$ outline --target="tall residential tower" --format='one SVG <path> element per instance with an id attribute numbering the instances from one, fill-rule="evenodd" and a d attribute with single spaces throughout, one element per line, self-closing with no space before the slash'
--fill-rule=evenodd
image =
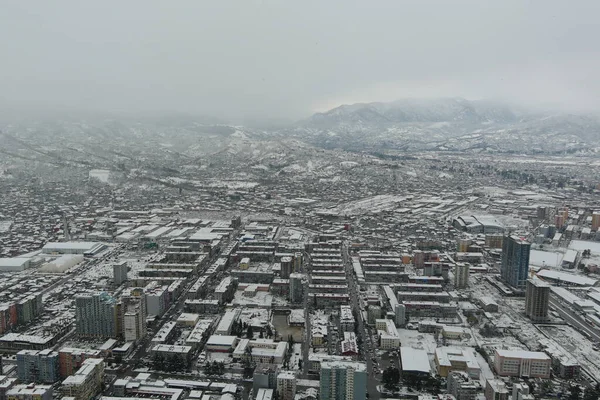
<path id="1" fill-rule="evenodd" d="M 528 277 L 529 267 L 530 243 L 514 235 L 505 237 L 503 241 L 501 272 L 501 277 L 504 282 L 515 289 L 524 290 L 525 288 Z"/>
<path id="2" fill-rule="evenodd" d="M 366 400 L 366 395 L 367 377 L 366 364 L 360 362 L 340 361 L 325 361 L 321 363 L 320 380 L 320 400 Z"/>
<path id="3" fill-rule="evenodd" d="M 548 320 L 548 313 L 550 289 L 550 285 L 538 279 L 530 279 L 527 281 L 525 310 L 527 316 L 534 322 L 542 322 Z"/>

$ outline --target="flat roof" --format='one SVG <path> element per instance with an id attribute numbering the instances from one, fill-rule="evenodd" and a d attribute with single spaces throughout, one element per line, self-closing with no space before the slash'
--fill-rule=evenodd
<path id="1" fill-rule="evenodd" d="M 416 349 L 409 347 L 400 347 L 401 358 L 402 368 L 403 371 L 414 371 L 419 372 L 430 373 L 431 367 L 429 362 L 429 358 L 426 351 L 421 349 Z"/>
<path id="2" fill-rule="evenodd" d="M 207 339 L 206 345 L 212 345 L 229 346 L 233 346 L 237 340 L 237 336 L 223 335 L 211 335 L 208 340 Z"/>
<path id="3" fill-rule="evenodd" d="M 0 267 L 19 267 L 29 262 L 31 260 L 28 258 L 17 257 L 15 258 L 0 258 Z"/>
<path id="4" fill-rule="evenodd" d="M 569 283 L 582 286 L 593 286 L 597 283 L 597 279 L 592 279 L 588 277 L 563 272 L 554 270 L 544 269 L 537 272 L 537 276 L 543 278 L 558 280 Z"/>
<path id="5" fill-rule="evenodd" d="M 71 249 L 86 250 L 90 250 L 101 243 L 95 242 L 54 242 L 48 243 L 42 249 L 55 249 L 60 250 Z"/>
<path id="6" fill-rule="evenodd" d="M 523 350 L 510 350 L 496 349 L 496 352 L 499 356 L 509 358 L 522 358 L 540 360 L 550 360 L 550 357 L 546 353 L 540 352 L 535 352 Z"/>

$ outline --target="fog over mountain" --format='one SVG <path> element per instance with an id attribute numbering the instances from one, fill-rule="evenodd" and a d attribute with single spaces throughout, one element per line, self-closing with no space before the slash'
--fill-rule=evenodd
<path id="1" fill-rule="evenodd" d="M 10 114 L 76 113 L 155 114 L 182 113 L 213 116 L 239 124 L 270 124 L 296 120 L 345 104 L 413 98 L 461 97 L 468 99 L 501 99 L 512 104 L 588 112 L 600 109 L 600 58 L 598 48 L 600 2 L 584 0 L 573 3 L 555 0 L 485 2 L 470 0 L 348 2 L 340 0 L 327 1 L 279 2 L 267 0 L 201 2 L 184 0 L 172 4 L 154 0 L 106 1 L 92 5 L 82 1 L 67 0 L 59 2 L 3 2 L 0 17 L 0 49 L 2 53 L 0 108 L 13 110 Z"/>

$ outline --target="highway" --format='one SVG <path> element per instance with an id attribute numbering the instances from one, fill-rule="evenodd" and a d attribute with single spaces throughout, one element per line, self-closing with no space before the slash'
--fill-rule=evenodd
<path id="1" fill-rule="evenodd" d="M 360 292 L 353 268 L 350 256 L 349 256 L 347 244 L 344 242 L 342 249 L 342 256 L 346 271 L 350 297 L 357 321 L 358 325 L 358 336 L 363 339 L 362 351 L 362 355 L 367 366 L 367 396 L 371 399 L 379 399 L 380 395 L 377 389 L 378 379 L 374 373 L 372 360 L 375 356 L 374 351 L 374 344 L 365 329 L 362 313 L 359 301 L 360 296 Z"/>

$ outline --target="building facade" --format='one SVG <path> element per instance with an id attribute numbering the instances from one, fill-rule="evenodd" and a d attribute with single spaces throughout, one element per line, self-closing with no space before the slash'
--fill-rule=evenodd
<path id="1" fill-rule="evenodd" d="M 538 279 L 530 279 L 527 281 L 526 294 L 525 311 L 527 316 L 534 322 L 542 322 L 548 320 L 548 314 L 550 290 L 550 285 Z"/>
<path id="2" fill-rule="evenodd" d="M 17 363 L 17 375 L 21 383 L 53 383 L 59 381 L 59 372 L 58 353 L 49 349 L 39 351 L 35 350 L 23 350 L 17 353 L 16 357 Z"/>
<path id="3" fill-rule="evenodd" d="M 320 400 L 366 400 L 366 395 L 367 377 L 366 364 L 359 362 L 335 361 L 323 361 L 321 364 L 320 377 Z"/>
<path id="4" fill-rule="evenodd" d="M 495 353 L 494 362 L 495 369 L 498 375 L 504 376 L 530 377 L 535 378 L 549 378 L 551 371 L 551 358 L 546 354 L 542 352 L 521 351 L 497 349 Z"/>
<path id="5" fill-rule="evenodd" d="M 147 331 L 146 316 L 147 312 L 146 307 L 146 301 L 144 291 L 142 288 L 130 288 L 122 295 L 121 300 L 124 310 L 122 326 L 123 330 L 123 337 L 125 341 L 136 341 L 141 339 L 146 335 Z"/>
<path id="6" fill-rule="evenodd" d="M 93 398 L 100 392 L 104 378 L 104 361 L 101 359 L 91 358 L 84 361 L 81 367 L 75 374 L 68 377 L 62 382 L 62 389 L 63 396 L 68 396 L 73 397 L 77 400 L 88 400 Z"/>
<path id="7" fill-rule="evenodd" d="M 463 289 L 468 287 L 469 285 L 470 265 L 462 263 L 458 263 L 455 267 L 454 274 L 454 285 L 455 289 Z"/>
<path id="8" fill-rule="evenodd" d="M 517 289 L 524 290 L 526 286 L 526 282 L 528 278 L 530 249 L 530 243 L 514 235 L 505 237 L 503 241 L 501 272 L 501 276 L 503 281 L 510 286 Z"/>
<path id="9" fill-rule="evenodd" d="M 488 379 L 486 382 L 486 386 L 484 394 L 486 400 L 509 400 L 509 391 L 506 385 L 502 380 L 496 379 Z"/>
<path id="10" fill-rule="evenodd" d="M 296 378 L 295 374 L 291 371 L 281 371 L 277 376 L 277 392 L 279 400 L 294 400 L 296 393 Z"/>
<path id="11" fill-rule="evenodd" d="M 290 287 L 289 289 L 290 301 L 294 304 L 298 304 L 303 302 L 304 298 L 304 285 L 303 283 L 304 279 L 304 275 L 299 273 L 291 273 L 289 279 L 289 283 Z"/>
<path id="12" fill-rule="evenodd" d="M 101 350 L 72 348 L 61 348 L 58 352 L 59 373 L 61 378 L 63 379 L 71 375 L 80 368 L 84 361 L 89 358 L 102 358 L 102 354 Z"/>
<path id="13" fill-rule="evenodd" d="M 481 385 L 479 380 L 472 380 L 466 372 L 454 371 L 449 374 L 447 378 L 447 387 L 448 393 L 453 395 L 458 400 L 475 400 L 478 394 L 481 390 Z"/>
<path id="14" fill-rule="evenodd" d="M 114 282 L 116 285 L 120 285 L 124 283 L 127 279 L 128 268 L 126 260 L 121 262 L 115 263 L 113 266 L 113 278 Z"/>
<path id="15" fill-rule="evenodd" d="M 31 385 L 19 384 L 21 385 L 16 385 L 6 391 L 6 396 L 8 400 L 53 400 L 53 390 L 51 385 Z"/>
<path id="16" fill-rule="evenodd" d="M 116 301 L 116 299 L 103 292 L 103 293 L 91 295 L 81 295 L 76 297 L 76 333 L 80 336 L 85 337 L 114 338 L 119 336 L 121 332 L 121 304 Z"/>

